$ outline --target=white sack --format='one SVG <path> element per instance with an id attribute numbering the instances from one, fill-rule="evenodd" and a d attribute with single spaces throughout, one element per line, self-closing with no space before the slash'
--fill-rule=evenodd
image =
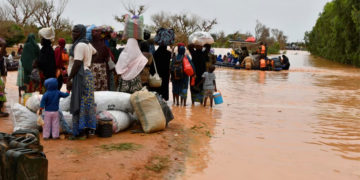
<path id="1" fill-rule="evenodd" d="M 126 130 L 132 124 L 133 120 L 128 113 L 123 112 L 119 111 L 108 111 L 113 117 L 113 131 L 114 133 L 118 133 L 118 132 Z"/>
<path id="2" fill-rule="evenodd" d="M 38 129 L 37 121 L 38 117 L 37 114 L 32 112 L 24 106 L 23 106 L 20 104 L 17 103 L 12 106 L 12 111 L 14 116 L 13 121 L 14 127 L 14 131 L 16 131 L 22 129 Z"/>
<path id="3" fill-rule="evenodd" d="M 131 94 L 121 92 L 103 91 L 97 91 L 93 94 L 95 94 L 95 102 L 97 106 L 96 108 L 96 112 L 98 113 L 102 111 L 106 111 L 111 110 L 127 112 L 133 112 L 133 109 L 130 100 Z"/>

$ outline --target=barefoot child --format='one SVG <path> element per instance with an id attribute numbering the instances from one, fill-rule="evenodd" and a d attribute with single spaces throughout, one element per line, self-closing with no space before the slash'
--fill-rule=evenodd
<path id="1" fill-rule="evenodd" d="M 47 90 L 45 94 L 43 96 L 41 100 L 40 109 L 40 113 L 38 114 L 41 114 L 42 109 L 44 109 L 45 107 L 44 118 L 43 137 L 45 140 L 50 138 L 50 132 L 51 134 L 53 139 L 59 139 L 59 129 L 60 131 L 59 114 L 58 112 L 59 108 L 59 101 L 61 97 L 65 98 L 65 97 L 69 96 L 69 92 L 65 93 L 62 92 L 58 90 L 58 83 L 56 78 L 50 78 L 46 80 L 45 81 L 45 86 Z"/>
<path id="2" fill-rule="evenodd" d="M 214 72 L 215 68 L 215 66 L 213 65 L 211 65 L 208 70 L 208 72 L 204 72 L 204 73 L 202 76 L 203 87 L 204 93 L 204 107 L 206 107 L 208 97 L 210 100 L 210 107 L 212 107 L 213 103 L 213 95 L 214 91 L 217 91 L 216 84 L 215 78 L 216 79 Z"/>

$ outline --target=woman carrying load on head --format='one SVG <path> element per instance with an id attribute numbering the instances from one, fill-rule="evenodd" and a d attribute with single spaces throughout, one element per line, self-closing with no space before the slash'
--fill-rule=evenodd
<path id="1" fill-rule="evenodd" d="M 25 91 L 28 92 L 33 92 L 32 84 L 30 80 L 30 76 L 33 69 L 33 65 L 34 61 L 38 59 L 40 53 L 40 49 L 36 41 L 35 40 L 35 35 L 33 34 L 29 34 L 26 42 L 24 45 L 24 46 L 21 57 L 21 64 L 24 70 L 24 74 L 23 75 L 24 79 L 23 82 L 26 87 Z"/>
<path id="2" fill-rule="evenodd" d="M 49 28 L 44 28 L 39 31 L 39 35 L 41 38 L 41 42 L 42 48 L 41 48 L 39 57 L 36 63 L 40 73 L 40 83 L 43 84 L 46 79 L 51 78 L 55 78 L 56 76 L 56 66 L 55 55 L 54 51 L 52 47 L 52 41 L 55 37 L 55 33 L 54 29 L 51 27 Z M 40 89 L 40 93 L 44 93 L 45 92 L 45 88 L 41 88 L 43 89 Z"/>
<path id="3" fill-rule="evenodd" d="M 202 51 L 202 47 L 203 46 L 190 44 L 188 47 L 189 50 L 191 54 L 195 72 L 195 85 L 190 87 L 192 101 L 192 105 L 194 105 L 195 102 L 200 102 L 202 105 L 203 101 L 203 92 L 202 85 L 199 85 L 199 82 L 200 84 L 202 79 L 202 75 L 206 70 L 206 62 L 208 55 L 209 54 L 204 55 L 206 54 Z"/>
<path id="4" fill-rule="evenodd" d="M 75 25 L 72 31 L 73 45 L 70 50 L 70 57 L 69 61 L 68 72 L 70 72 L 67 84 L 67 89 L 72 91 L 71 99 L 70 112 L 73 116 L 73 135 L 72 139 L 79 137 L 81 138 L 85 138 L 85 135 L 92 135 L 95 133 L 96 125 L 96 121 L 94 91 L 94 77 L 90 69 L 92 57 L 96 52 L 95 48 L 92 46 L 86 38 L 86 27 L 80 24 L 79 25 Z"/>
<path id="5" fill-rule="evenodd" d="M 108 80 L 109 74 L 109 69 L 107 64 L 110 59 L 111 61 L 109 50 L 105 43 L 104 39 L 101 35 L 102 31 L 101 27 L 97 27 L 92 30 L 92 39 L 91 43 L 94 48 L 95 48 L 97 52 L 92 58 L 91 67 L 90 67 L 92 72 L 94 76 L 95 84 L 95 91 L 108 91 L 109 89 L 109 84 Z"/>

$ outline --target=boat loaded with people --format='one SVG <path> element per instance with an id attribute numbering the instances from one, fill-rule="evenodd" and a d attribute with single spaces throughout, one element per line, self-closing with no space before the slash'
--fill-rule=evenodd
<path id="1" fill-rule="evenodd" d="M 222 55 L 218 55 L 215 65 L 223 67 L 228 67 L 236 69 L 255 70 L 266 70 L 273 71 L 288 70 L 290 66 L 290 62 L 287 56 L 283 54 L 283 55 L 276 57 L 267 57 L 267 47 L 261 42 L 255 42 L 255 38 L 249 37 L 246 41 L 240 40 L 230 40 L 232 50 L 222 57 Z"/>

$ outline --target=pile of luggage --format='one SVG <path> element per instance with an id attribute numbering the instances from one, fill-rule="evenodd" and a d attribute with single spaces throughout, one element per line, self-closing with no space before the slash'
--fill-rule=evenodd
<path id="1" fill-rule="evenodd" d="M 36 130 L 20 130 L 10 134 L 12 135 L 0 132 L 0 180 L 27 180 L 31 179 L 42 180 L 46 180 L 48 172 L 48 161 L 43 151 L 43 147 L 40 143 L 39 138 L 39 132 Z"/>
<path id="2" fill-rule="evenodd" d="M 160 95 L 145 90 L 132 94 L 119 92 L 105 91 L 98 91 L 94 92 L 95 98 L 97 119 L 99 128 L 102 129 L 106 126 L 108 130 L 99 132 L 99 136 L 104 137 L 109 137 L 113 134 L 121 132 L 129 128 L 134 122 L 138 121 L 142 126 L 144 132 L 149 133 L 165 129 L 165 127 L 174 117 L 170 108 Z M 14 118 L 13 117 L 14 131 L 25 129 L 32 129 L 37 130 L 41 129 L 42 123 L 39 123 L 39 118 L 36 113 L 40 108 L 40 103 L 42 95 L 36 93 L 24 95 L 23 104 L 16 103 L 12 107 Z M 59 107 L 60 127 L 60 133 L 71 134 L 72 132 L 72 116 L 70 113 L 70 108 L 71 94 L 68 98 L 61 98 Z M 154 113 L 156 115 L 150 115 Z"/>

